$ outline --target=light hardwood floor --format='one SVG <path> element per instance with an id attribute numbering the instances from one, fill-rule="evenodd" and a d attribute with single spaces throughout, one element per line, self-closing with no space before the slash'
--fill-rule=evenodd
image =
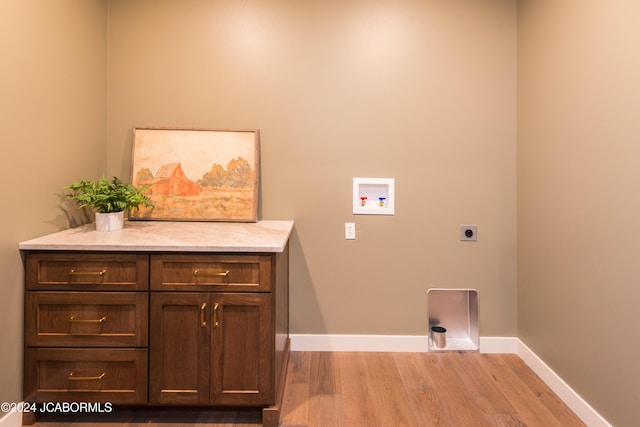
<path id="1" fill-rule="evenodd" d="M 412 427 L 449 426 L 453 427 L 494 426 L 565 427 L 586 425 L 515 355 L 467 353 L 367 353 L 291 352 L 281 418 L 281 427 Z M 215 412 L 193 409 L 176 411 L 118 410 L 108 416 L 71 416 L 43 417 L 36 423 L 36 427 L 146 427 L 187 426 L 238 427 L 260 426 L 260 411 L 232 411 Z"/>

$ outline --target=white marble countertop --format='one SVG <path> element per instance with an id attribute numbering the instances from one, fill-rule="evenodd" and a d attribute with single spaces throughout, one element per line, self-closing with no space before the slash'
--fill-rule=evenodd
<path id="1" fill-rule="evenodd" d="M 125 221 L 123 229 L 109 232 L 97 232 L 93 223 L 47 235 L 19 243 L 19 250 L 79 250 L 102 251 L 169 251 L 188 252 L 192 251 L 203 252 L 282 252 L 285 248 L 293 228 L 293 221 L 278 221 L 267 220 L 254 223 L 140 221 Z"/>

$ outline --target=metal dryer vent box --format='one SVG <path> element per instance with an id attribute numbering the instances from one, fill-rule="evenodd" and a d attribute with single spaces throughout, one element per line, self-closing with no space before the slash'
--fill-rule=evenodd
<path id="1" fill-rule="evenodd" d="M 479 295 L 477 290 L 470 289 L 430 288 L 427 292 L 427 310 L 429 341 L 428 351 L 479 351 Z M 436 346 L 431 336 L 431 329 L 434 325 L 446 328 L 446 345 L 443 349 Z"/>

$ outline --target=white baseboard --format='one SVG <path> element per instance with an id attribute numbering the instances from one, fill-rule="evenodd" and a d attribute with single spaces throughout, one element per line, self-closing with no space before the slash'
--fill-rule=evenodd
<path id="1" fill-rule="evenodd" d="M 428 340 L 427 336 L 368 335 L 326 335 L 304 334 L 291 334 L 291 351 L 329 351 L 340 352 L 344 351 L 365 352 L 422 352 L 427 350 Z"/>
<path id="2" fill-rule="evenodd" d="M 613 427 L 601 416 L 517 337 L 480 337 L 480 353 L 491 353 L 517 354 L 588 427 Z M 333 335 L 291 334 L 291 351 L 330 351 L 339 352 L 343 351 L 366 352 L 426 352 L 428 347 L 428 336 L 366 335 Z"/>
<path id="3" fill-rule="evenodd" d="M 517 339 L 517 353 L 520 357 L 558 396 L 588 427 L 612 427 L 612 425 L 608 422 L 598 413 L 558 375 L 519 339 Z"/>
<path id="4" fill-rule="evenodd" d="M 390 335 L 328 335 L 306 334 L 291 334 L 291 351 L 333 351 L 337 352 L 344 351 L 367 352 L 426 352 L 428 347 L 428 336 Z M 480 353 L 500 353 L 517 354 L 517 338 L 505 337 L 480 337 Z"/>
<path id="5" fill-rule="evenodd" d="M 18 412 L 7 412 L 0 420 L 0 427 L 22 427 L 22 414 Z"/>

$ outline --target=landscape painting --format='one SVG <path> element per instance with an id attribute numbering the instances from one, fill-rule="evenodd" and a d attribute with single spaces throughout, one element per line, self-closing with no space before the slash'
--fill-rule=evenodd
<path id="1" fill-rule="evenodd" d="M 167 220 L 253 222 L 257 221 L 259 165 L 259 134 L 257 130 L 243 131 L 213 130 L 160 129 L 134 128 L 132 164 L 132 184 L 143 191 L 156 205 L 152 208 L 142 208 L 130 212 L 129 220 Z"/>

